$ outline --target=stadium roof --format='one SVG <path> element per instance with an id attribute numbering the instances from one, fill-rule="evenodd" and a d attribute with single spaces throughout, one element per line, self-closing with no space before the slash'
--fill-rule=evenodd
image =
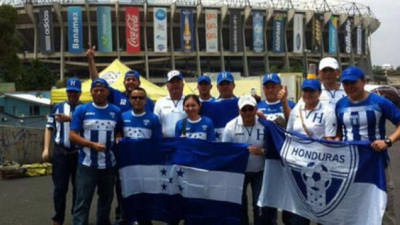
<path id="1" fill-rule="evenodd" d="M 231 8 L 243 8 L 248 6 L 252 8 L 260 8 L 265 9 L 270 8 L 288 10 L 286 9 L 309 10 L 316 12 L 332 12 L 335 14 L 343 14 L 375 17 L 369 6 L 352 1 L 340 0 L 221 0 L 146 0 L 0 0 L 0 4 L 10 4 L 16 7 L 23 7 L 26 3 L 30 2 L 34 5 L 50 5 L 54 3 L 69 4 L 84 4 L 86 1 L 91 4 L 103 4 L 119 2 L 121 4 L 135 4 L 139 5 L 147 2 L 150 5 L 169 5 L 174 3 L 178 6 L 195 6 L 200 4 L 206 7 L 218 7 L 227 6 Z"/>

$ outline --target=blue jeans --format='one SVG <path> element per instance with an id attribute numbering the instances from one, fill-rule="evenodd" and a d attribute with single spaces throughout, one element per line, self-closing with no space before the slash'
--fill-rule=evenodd
<path id="1" fill-rule="evenodd" d="M 258 198 L 261 190 L 263 178 L 263 171 L 258 172 L 246 172 L 245 175 L 242 198 L 242 212 L 241 225 L 249 225 L 248 210 L 247 192 L 246 194 L 247 187 L 250 183 L 252 192 L 253 206 L 252 204 L 253 209 L 254 225 L 277 225 L 277 209 L 269 207 L 265 207 L 259 208 L 257 205 Z"/>
<path id="2" fill-rule="evenodd" d="M 113 196 L 114 192 L 113 192 L 115 180 L 115 168 L 99 169 L 89 167 L 81 165 L 78 165 L 76 176 L 76 200 L 74 208 L 73 221 L 73 225 L 88 225 L 88 219 L 90 207 L 94 192 L 97 185 L 98 202 L 97 209 L 97 218 L 96 225 L 110 225 L 110 218 L 109 218 Z"/>
<path id="3" fill-rule="evenodd" d="M 71 178 L 72 188 L 72 201 L 71 214 L 73 211 L 73 207 L 75 199 L 75 176 L 77 164 L 77 152 L 71 149 L 67 149 L 63 147 L 55 145 L 51 160 L 52 164 L 52 178 L 54 186 L 53 199 L 54 204 L 55 214 L 52 218 L 52 220 L 57 222 L 63 224 L 65 216 L 66 200 L 66 196 L 68 191 L 69 181 Z"/>

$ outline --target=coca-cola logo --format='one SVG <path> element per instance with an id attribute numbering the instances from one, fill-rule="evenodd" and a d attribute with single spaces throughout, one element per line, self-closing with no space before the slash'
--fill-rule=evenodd
<path id="1" fill-rule="evenodd" d="M 129 16 L 129 13 L 126 17 L 126 25 L 128 29 L 128 44 L 134 47 L 139 47 L 140 43 L 139 34 L 140 34 L 140 30 L 139 19 L 137 15 L 131 14 Z"/>

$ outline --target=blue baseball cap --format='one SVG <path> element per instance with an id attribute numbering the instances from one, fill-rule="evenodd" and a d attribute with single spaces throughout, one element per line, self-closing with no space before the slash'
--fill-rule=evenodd
<path id="1" fill-rule="evenodd" d="M 262 81 L 262 84 L 266 84 L 267 82 L 280 83 L 281 83 L 281 80 L 277 73 L 268 73 L 270 74 L 266 73 L 268 74 L 264 74 Z"/>
<path id="2" fill-rule="evenodd" d="M 102 78 L 97 78 L 93 80 L 91 84 L 91 89 L 95 88 L 96 87 L 101 87 L 108 88 L 109 86 L 107 82 L 107 81 Z"/>
<path id="3" fill-rule="evenodd" d="M 321 84 L 319 80 L 317 79 L 305 79 L 303 82 L 301 87 L 303 91 L 305 88 L 309 88 L 315 91 L 317 90 L 321 90 Z"/>
<path id="4" fill-rule="evenodd" d="M 80 92 L 81 90 L 81 81 L 79 79 L 75 78 L 69 78 L 66 83 L 66 91 L 75 91 Z"/>
<path id="5" fill-rule="evenodd" d="M 177 70 L 172 70 L 168 72 L 167 75 L 167 82 L 171 81 L 172 79 L 176 77 L 180 80 L 184 79 L 183 78 L 183 76 L 181 72 Z"/>
<path id="6" fill-rule="evenodd" d="M 130 77 L 135 77 L 137 79 L 141 78 L 140 77 L 140 75 L 138 71 L 134 70 L 128 70 L 125 74 L 125 78 Z"/>
<path id="7" fill-rule="evenodd" d="M 217 84 L 219 84 L 223 81 L 235 82 L 234 81 L 233 75 L 230 72 L 226 71 L 222 71 L 217 74 Z"/>
<path id="8" fill-rule="evenodd" d="M 205 75 L 200 75 L 197 80 L 197 83 L 200 83 L 204 81 L 205 82 L 209 83 L 210 85 L 211 81 L 211 80 L 209 76 Z"/>
<path id="9" fill-rule="evenodd" d="M 359 67 L 355 66 L 348 66 L 347 68 L 343 70 L 341 74 L 340 79 L 341 82 L 346 81 L 355 81 L 359 79 L 360 78 L 364 78 L 364 74 L 362 70 Z"/>

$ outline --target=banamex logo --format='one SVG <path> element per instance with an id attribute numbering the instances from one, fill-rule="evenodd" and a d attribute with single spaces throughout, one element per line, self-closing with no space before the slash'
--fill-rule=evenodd
<path id="1" fill-rule="evenodd" d="M 160 9 L 159 8 L 156 12 L 156 18 L 159 20 L 164 20 L 166 16 L 166 14 L 164 10 Z"/>

